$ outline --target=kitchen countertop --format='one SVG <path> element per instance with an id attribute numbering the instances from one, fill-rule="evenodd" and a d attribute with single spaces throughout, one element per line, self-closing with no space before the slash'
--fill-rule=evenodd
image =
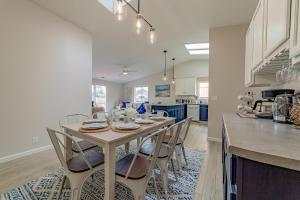
<path id="1" fill-rule="evenodd" d="M 174 106 L 187 105 L 184 103 L 176 103 L 172 104 L 151 104 L 151 106 Z"/>
<path id="2" fill-rule="evenodd" d="M 228 152 L 235 155 L 248 159 L 272 165 L 300 171 L 300 130 L 294 128 L 290 125 L 275 123 L 271 120 L 242 118 L 234 113 L 229 114 L 223 114 L 223 119 L 228 145 Z"/>

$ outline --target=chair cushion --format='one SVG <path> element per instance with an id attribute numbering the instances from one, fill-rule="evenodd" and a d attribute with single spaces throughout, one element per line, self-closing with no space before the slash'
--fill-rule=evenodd
<path id="1" fill-rule="evenodd" d="M 169 135 L 165 135 L 163 142 L 163 143 L 168 144 L 171 138 L 171 136 Z M 182 138 L 178 138 L 176 146 L 177 145 L 183 144 L 183 139 Z"/>
<path id="2" fill-rule="evenodd" d="M 150 166 L 150 161 L 145 158 L 141 157 L 142 156 L 137 156 L 130 173 L 128 177 L 128 179 L 135 179 L 135 180 L 144 178 L 146 176 Z M 136 154 L 128 154 L 128 155 L 116 162 L 116 175 L 123 177 L 126 177 L 126 175 L 128 171 L 133 159 L 135 155 Z"/>
<path id="3" fill-rule="evenodd" d="M 140 150 L 140 154 L 141 153 L 148 156 L 149 154 L 153 155 L 154 151 L 155 146 L 156 147 L 154 143 L 150 143 L 143 145 Z M 166 146 L 167 145 L 162 144 L 159 154 L 158 158 L 165 158 L 169 156 L 170 155 L 170 151 L 171 151 L 170 147 Z"/>
<path id="4" fill-rule="evenodd" d="M 82 141 L 77 142 L 80 147 L 82 150 L 83 151 L 85 151 L 96 147 L 98 146 L 85 140 L 80 140 Z M 77 152 L 75 153 L 79 153 L 80 152 L 76 145 L 74 144 L 72 144 L 72 151 Z"/>
<path id="5" fill-rule="evenodd" d="M 89 168 L 88 166 L 82 157 L 81 153 L 68 161 L 67 163 L 69 170 L 75 173 L 78 173 L 83 172 L 89 170 Z M 96 167 L 104 163 L 104 154 L 101 153 L 95 150 L 90 150 L 84 152 L 86 158 L 92 167 Z"/>

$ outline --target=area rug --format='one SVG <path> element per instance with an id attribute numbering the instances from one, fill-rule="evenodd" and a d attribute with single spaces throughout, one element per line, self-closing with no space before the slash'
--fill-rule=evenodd
<path id="1" fill-rule="evenodd" d="M 69 200 L 70 194 L 70 189 L 63 189 L 62 193 L 58 194 L 62 186 L 63 169 L 59 169 L 58 171 L 49 173 L 49 174 L 37 180 L 31 181 L 8 192 L 1 194 L 0 199 L 3 200 L 49 200 L 47 199 L 56 200 L 60 199 L 63 200 Z M 188 148 L 186 148 L 186 152 L 188 161 L 188 166 L 186 166 L 178 173 L 178 181 L 176 182 L 172 170 L 169 171 L 169 194 L 168 199 L 173 200 L 179 200 L 183 199 L 187 200 L 192 199 L 193 192 L 194 192 L 205 155 L 205 151 Z M 81 199 L 86 200 L 95 200 L 104 199 L 104 171 L 103 170 L 94 174 L 94 182 L 90 177 L 85 183 L 81 195 Z M 120 200 L 132 200 L 134 199 L 130 189 L 120 183 L 116 183 L 116 195 L 115 199 Z M 152 200 L 157 199 L 154 188 L 153 182 L 150 180 L 145 198 L 147 200 Z M 117 150 L 117 157 L 120 158 L 124 156 L 124 149 L 120 147 Z M 159 189 L 161 194 L 161 198 L 163 198 L 161 184 L 162 183 L 158 182 Z M 159 173 L 158 169 L 155 170 Z"/>

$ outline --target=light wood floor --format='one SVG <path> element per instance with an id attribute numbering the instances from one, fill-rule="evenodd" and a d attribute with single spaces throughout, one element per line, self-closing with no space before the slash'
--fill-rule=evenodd
<path id="1" fill-rule="evenodd" d="M 205 160 L 201 169 L 201 173 L 193 199 L 198 200 L 222 200 L 222 184 L 221 149 L 221 144 L 219 143 L 207 141 L 207 126 L 192 124 L 184 146 L 205 150 L 207 151 Z M 59 162 L 53 150 L 46 151 L 5 163 L 0 164 L 0 193 L 9 190 L 29 181 L 33 180 L 45 175 L 50 171 L 54 171 L 60 167 Z"/>

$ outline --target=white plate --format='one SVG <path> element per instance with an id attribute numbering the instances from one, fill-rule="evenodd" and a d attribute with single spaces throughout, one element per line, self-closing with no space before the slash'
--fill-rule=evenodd
<path id="1" fill-rule="evenodd" d="M 87 124 L 100 123 L 105 123 L 108 121 L 105 119 L 90 119 L 92 120 L 87 120 L 83 122 L 83 125 Z"/>
<path id="2" fill-rule="evenodd" d="M 108 127 L 108 124 L 106 123 L 94 123 L 90 124 L 86 124 L 81 127 L 81 128 L 89 130 L 92 130 L 104 128 Z"/>
<path id="3" fill-rule="evenodd" d="M 113 126 L 116 128 L 122 130 L 134 130 L 140 128 L 140 125 L 133 123 L 117 123 Z"/>
<path id="4" fill-rule="evenodd" d="M 150 117 L 151 120 L 158 121 L 162 121 L 166 119 L 165 117 Z"/>
<path id="5" fill-rule="evenodd" d="M 155 121 L 148 119 L 137 119 L 136 118 L 135 123 L 140 124 L 151 124 L 155 123 Z"/>

